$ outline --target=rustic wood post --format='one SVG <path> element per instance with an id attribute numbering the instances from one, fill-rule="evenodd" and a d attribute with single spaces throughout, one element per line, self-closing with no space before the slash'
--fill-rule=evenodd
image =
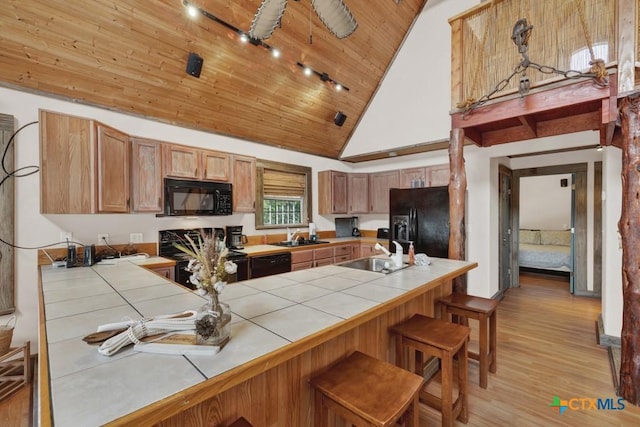
<path id="1" fill-rule="evenodd" d="M 450 228 L 448 258 L 453 259 L 462 260 L 466 260 L 465 244 L 466 236 L 464 223 L 465 207 L 465 201 L 467 185 L 463 154 L 464 138 L 464 130 L 460 128 L 452 129 L 449 147 L 450 179 L 448 189 L 449 193 L 450 213 Z M 466 274 L 453 279 L 453 291 L 463 293 L 467 292 Z"/>
<path id="2" fill-rule="evenodd" d="M 14 261 L 15 257 L 14 248 L 1 242 L 0 245 L 0 315 L 5 315 L 15 312 L 15 275 L 14 270 L 15 266 Z M 3 184 L 0 188 L 0 238 L 7 242 L 14 243 L 15 239 L 14 228 L 14 220 L 15 198 L 14 190 L 15 186 L 13 177 L 7 180 L 4 171 L 0 168 L 0 180 L 6 179 Z M 0 114 L 0 159 L 4 152 L 14 131 L 14 117 L 10 115 Z M 5 167 L 10 173 L 14 168 L 14 144 L 9 147 L 3 162 Z"/>
<path id="3" fill-rule="evenodd" d="M 635 94 L 622 99 L 620 110 L 623 136 L 622 147 L 622 203 L 621 216 L 618 226 L 622 239 L 623 322 L 621 336 L 620 396 L 635 405 L 640 405 L 640 358 L 637 357 L 640 353 L 640 250 L 640 187 L 640 94 Z"/>

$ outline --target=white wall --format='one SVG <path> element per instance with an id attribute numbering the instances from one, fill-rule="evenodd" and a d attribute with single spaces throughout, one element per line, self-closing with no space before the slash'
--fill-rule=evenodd
<path id="1" fill-rule="evenodd" d="M 390 148 L 407 146 L 420 143 L 448 140 L 451 120 L 449 115 L 451 94 L 450 90 L 451 78 L 451 31 L 448 19 L 478 4 L 480 0 L 429 0 L 397 55 L 382 84 L 354 132 L 348 145 L 343 153 L 344 157 L 365 153 L 385 150 Z"/>
<path id="2" fill-rule="evenodd" d="M 571 174 L 520 177 L 520 201 L 519 205 L 520 223 L 520 229 L 527 229 L 566 230 L 571 226 Z M 567 187 L 561 187 L 561 182 L 564 178 L 567 182 Z"/>

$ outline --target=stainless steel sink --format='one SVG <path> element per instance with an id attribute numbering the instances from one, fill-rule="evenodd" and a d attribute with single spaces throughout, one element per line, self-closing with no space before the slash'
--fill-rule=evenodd
<path id="1" fill-rule="evenodd" d="M 344 262 L 336 265 L 367 271 L 376 272 L 387 274 L 403 269 L 409 266 L 407 263 L 403 263 L 403 265 L 399 267 L 395 266 L 393 262 L 389 259 L 369 257 L 371 258 L 365 258 Z"/>
<path id="2" fill-rule="evenodd" d="M 271 245 L 279 246 L 284 247 L 293 247 L 304 246 L 320 244 L 325 243 L 331 243 L 327 241 L 315 240 L 317 241 L 307 240 L 297 240 L 295 241 L 282 241 L 274 243 L 271 243 Z"/>

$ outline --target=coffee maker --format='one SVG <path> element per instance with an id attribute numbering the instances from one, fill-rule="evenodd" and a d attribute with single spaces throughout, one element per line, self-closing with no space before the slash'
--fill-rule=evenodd
<path id="1" fill-rule="evenodd" d="M 239 226 L 226 226 L 226 239 L 227 247 L 231 249 L 244 249 L 243 244 L 247 243 L 247 236 L 242 234 L 242 230 L 243 226 Z"/>

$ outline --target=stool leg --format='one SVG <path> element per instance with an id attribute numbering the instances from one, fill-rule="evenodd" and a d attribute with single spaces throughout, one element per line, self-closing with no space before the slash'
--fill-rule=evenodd
<path id="1" fill-rule="evenodd" d="M 468 363 L 467 342 L 466 339 L 458 354 L 458 392 L 462 407 L 458 419 L 465 424 L 468 422 Z"/>
<path id="2" fill-rule="evenodd" d="M 419 393 L 417 393 L 414 398 L 412 402 L 407 410 L 404 415 L 404 427 L 419 427 Z"/>
<path id="3" fill-rule="evenodd" d="M 480 387 L 486 389 L 488 382 L 488 352 L 487 346 L 488 342 L 487 329 L 487 320 L 486 315 L 480 313 L 479 320 L 479 359 L 480 381 Z"/>
<path id="4" fill-rule="evenodd" d="M 496 373 L 497 369 L 497 352 L 496 354 L 497 346 L 497 315 L 495 309 L 491 314 L 489 318 L 490 326 L 489 336 L 490 342 L 490 350 L 491 357 L 489 369 L 491 373 Z"/>
<path id="5" fill-rule="evenodd" d="M 453 355 L 441 358 L 442 367 L 441 368 L 442 381 L 441 400 L 442 426 L 453 426 L 453 419 L 452 415 L 453 409 L 453 390 L 452 383 L 453 369 L 452 365 L 453 359 Z"/>

